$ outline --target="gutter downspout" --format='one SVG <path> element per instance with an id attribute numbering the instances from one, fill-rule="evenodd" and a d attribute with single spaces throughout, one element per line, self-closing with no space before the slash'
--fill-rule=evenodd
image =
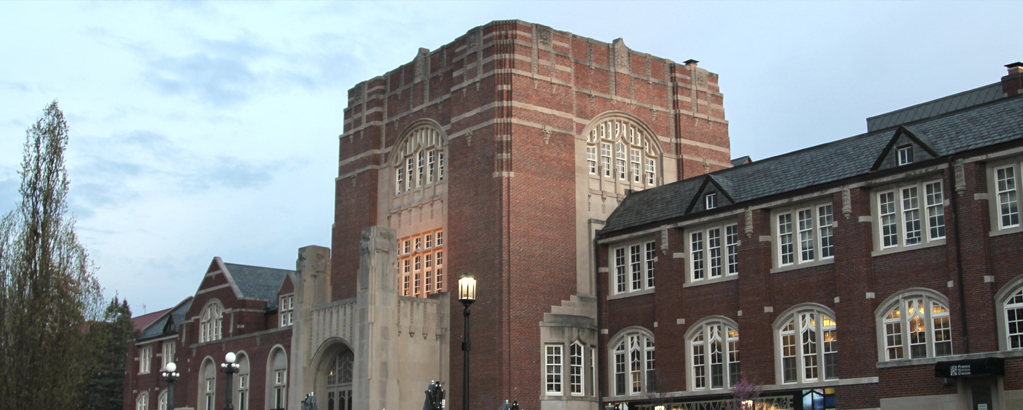
<path id="1" fill-rule="evenodd" d="M 959 225 L 959 211 L 957 198 L 958 194 L 955 191 L 956 166 L 954 158 L 949 157 L 949 169 L 953 172 L 952 177 L 953 187 L 950 199 L 954 221 L 953 227 L 955 239 L 956 262 L 960 313 L 965 354 L 970 354 L 970 342 L 968 326 L 968 317 L 966 311 L 966 304 L 964 282 L 961 241 Z"/>
<path id="2" fill-rule="evenodd" d="M 599 368 L 599 362 L 598 357 L 605 351 L 604 346 L 600 345 L 600 340 L 603 335 L 601 334 L 603 313 L 601 299 L 601 282 L 599 279 L 599 247 L 598 240 L 600 236 L 599 233 L 593 238 L 593 253 L 595 289 L 596 293 L 597 317 L 597 342 L 598 348 L 596 353 L 593 358 L 595 370 L 597 375 L 603 374 Z M 602 393 L 600 388 L 600 384 L 598 380 L 594 380 L 593 383 L 595 393 L 598 400 L 598 409 L 602 409 Z"/>

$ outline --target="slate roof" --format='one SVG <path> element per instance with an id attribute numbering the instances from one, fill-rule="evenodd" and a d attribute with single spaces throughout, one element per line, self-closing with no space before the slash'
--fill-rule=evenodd
<path id="1" fill-rule="evenodd" d="M 172 308 L 161 311 L 167 313 L 162 315 L 145 328 L 138 340 L 143 340 L 177 333 L 177 325 L 181 323 L 185 320 L 185 315 L 190 306 L 192 301 L 192 297 L 188 297 L 176 306 Z M 166 328 L 170 320 L 170 329 Z"/>
<path id="2" fill-rule="evenodd" d="M 149 313 L 132 318 L 134 325 L 134 330 L 139 330 L 143 329 L 161 317 L 165 313 L 169 310 L 169 308 Z"/>
<path id="3" fill-rule="evenodd" d="M 275 307 L 277 300 L 277 292 L 286 276 L 294 271 L 270 268 L 227 263 L 224 264 L 244 298 L 264 300 L 268 301 L 268 307 Z"/>
<path id="4" fill-rule="evenodd" d="M 880 130 L 962 109 L 992 101 L 1003 97 L 1003 90 L 1000 82 L 916 105 L 872 117 L 867 118 L 868 132 Z"/>
<path id="5" fill-rule="evenodd" d="M 872 166 L 899 129 L 890 128 L 855 136 L 701 176 L 630 194 L 608 218 L 605 226 L 601 231 L 601 237 L 617 231 L 652 223 L 689 216 L 685 212 L 704 180 L 710 177 L 720 185 L 737 204 L 868 174 Z M 1011 141 L 1023 141 L 1023 95 L 1021 95 L 922 120 L 904 126 L 925 141 L 942 156 L 963 152 Z"/>
<path id="6" fill-rule="evenodd" d="M 733 167 L 739 166 L 744 164 L 747 162 L 752 162 L 752 159 L 748 156 L 743 156 L 741 157 L 732 159 L 730 162 Z"/>

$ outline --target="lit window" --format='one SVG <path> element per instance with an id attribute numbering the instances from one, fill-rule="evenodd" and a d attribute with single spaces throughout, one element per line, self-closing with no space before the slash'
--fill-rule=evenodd
<path id="1" fill-rule="evenodd" d="M 206 306 L 201 314 L 200 325 L 200 343 L 213 341 L 221 339 L 222 323 L 222 308 L 219 302 L 213 301 Z"/>
<path id="2" fill-rule="evenodd" d="M 653 336 L 647 333 L 633 331 L 617 337 L 611 342 L 612 349 L 613 366 L 611 367 L 613 391 L 615 396 L 633 395 L 655 391 L 655 353 Z"/>
<path id="3" fill-rule="evenodd" d="M 782 383 L 806 383 L 838 379 L 837 370 L 837 326 L 833 313 L 818 305 L 808 305 L 804 307 L 798 307 L 783 315 L 775 322 L 777 335 L 776 344 Z"/>
<path id="4" fill-rule="evenodd" d="M 1003 350 L 1023 350 L 1023 287 L 1007 298 L 1003 304 L 1004 314 L 1004 335 L 1005 345 Z"/>
<path id="5" fill-rule="evenodd" d="M 688 236 L 688 244 L 690 260 L 688 265 L 689 271 L 688 282 L 698 282 L 706 280 L 714 280 L 738 274 L 738 244 L 739 246 L 737 224 L 728 224 L 726 225 L 717 225 L 691 230 Z"/>
<path id="6" fill-rule="evenodd" d="M 904 146 L 898 148 L 898 165 L 905 165 L 910 164 L 914 162 L 913 153 L 913 146 Z"/>
<path id="7" fill-rule="evenodd" d="M 442 292 L 444 283 L 443 270 L 443 250 L 444 238 L 442 229 L 402 238 L 399 242 L 403 247 L 405 252 L 398 257 L 398 266 L 400 271 L 399 281 L 400 285 L 399 294 L 403 296 L 420 297 L 425 297 L 433 293 Z"/>
<path id="8" fill-rule="evenodd" d="M 693 390 L 730 388 L 735 385 L 740 377 L 740 370 L 738 345 L 739 335 L 736 324 L 720 321 L 710 321 L 693 327 L 687 334 L 687 340 L 690 362 L 692 366 L 689 372 L 690 385 Z"/>
<path id="9" fill-rule="evenodd" d="M 946 298 L 935 292 L 910 292 L 891 296 L 879 309 L 878 326 L 883 330 L 883 337 L 880 341 L 883 361 L 947 356 L 952 355 L 952 345 L 950 319 Z"/>
<path id="10" fill-rule="evenodd" d="M 562 395 L 562 362 L 563 358 L 562 353 L 563 345 L 548 344 L 545 347 L 546 352 L 545 357 L 546 395 Z"/>
<path id="11" fill-rule="evenodd" d="M 611 252 L 611 264 L 614 270 L 614 284 L 615 294 L 637 291 L 645 289 L 652 289 L 654 284 L 654 268 L 656 259 L 655 244 L 655 241 L 636 243 L 614 248 Z"/>
<path id="12" fill-rule="evenodd" d="M 878 230 L 878 248 L 883 249 L 912 246 L 939 240 L 944 240 L 945 232 L 942 185 L 940 181 L 935 181 L 905 186 L 877 193 L 877 211 L 880 218 Z"/>
<path id="13" fill-rule="evenodd" d="M 832 259 L 834 255 L 833 218 L 833 209 L 831 204 L 818 204 L 800 208 L 783 210 L 774 212 L 776 251 L 776 266 L 781 267 Z"/>

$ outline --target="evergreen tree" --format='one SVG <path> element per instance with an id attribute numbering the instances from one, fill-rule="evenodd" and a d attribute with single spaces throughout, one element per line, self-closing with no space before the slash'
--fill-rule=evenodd
<path id="1" fill-rule="evenodd" d="M 102 322 L 93 323 L 90 327 L 87 337 L 94 352 L 90 374 L 83 385 L 79 409 L 86 410 L 119 410 L 123 408 L 123 399 L 126 363 L 127 344 L 132 337 L 134 325 L 131 319 L 131 313 L 126 300 L 120 301 L 115 296 L 106 308 Z"/>
<path id="2" fill-rule="evenodd" d="M 90 319 L 98 319 L 101 302 L 100 288 L 89 263 L 87 251 L 79 242 L 74 227 L 74 219 L 68 215 L 66 202 L 69 186 L 64 158 L 68 137 L 68 126 L 55 100 L 45 109 L 42 117 L 27 130 L 21 171 L 20 204 L 0 220 L 0 409 L 57 409 L 77 407 L 81 386 L 94 362 L 90 360 L 89 337 L 83 337 Z"/>

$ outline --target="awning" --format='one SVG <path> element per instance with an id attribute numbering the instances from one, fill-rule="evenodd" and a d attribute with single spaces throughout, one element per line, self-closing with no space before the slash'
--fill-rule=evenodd
<path id="1" fill-rule="evenodd" d="M 935 376 L 942 378 L 976 376 L 1004 376 L 1004 359 L 1000 358 L 981 358 L 942 362 L 935 363 Z"/>

